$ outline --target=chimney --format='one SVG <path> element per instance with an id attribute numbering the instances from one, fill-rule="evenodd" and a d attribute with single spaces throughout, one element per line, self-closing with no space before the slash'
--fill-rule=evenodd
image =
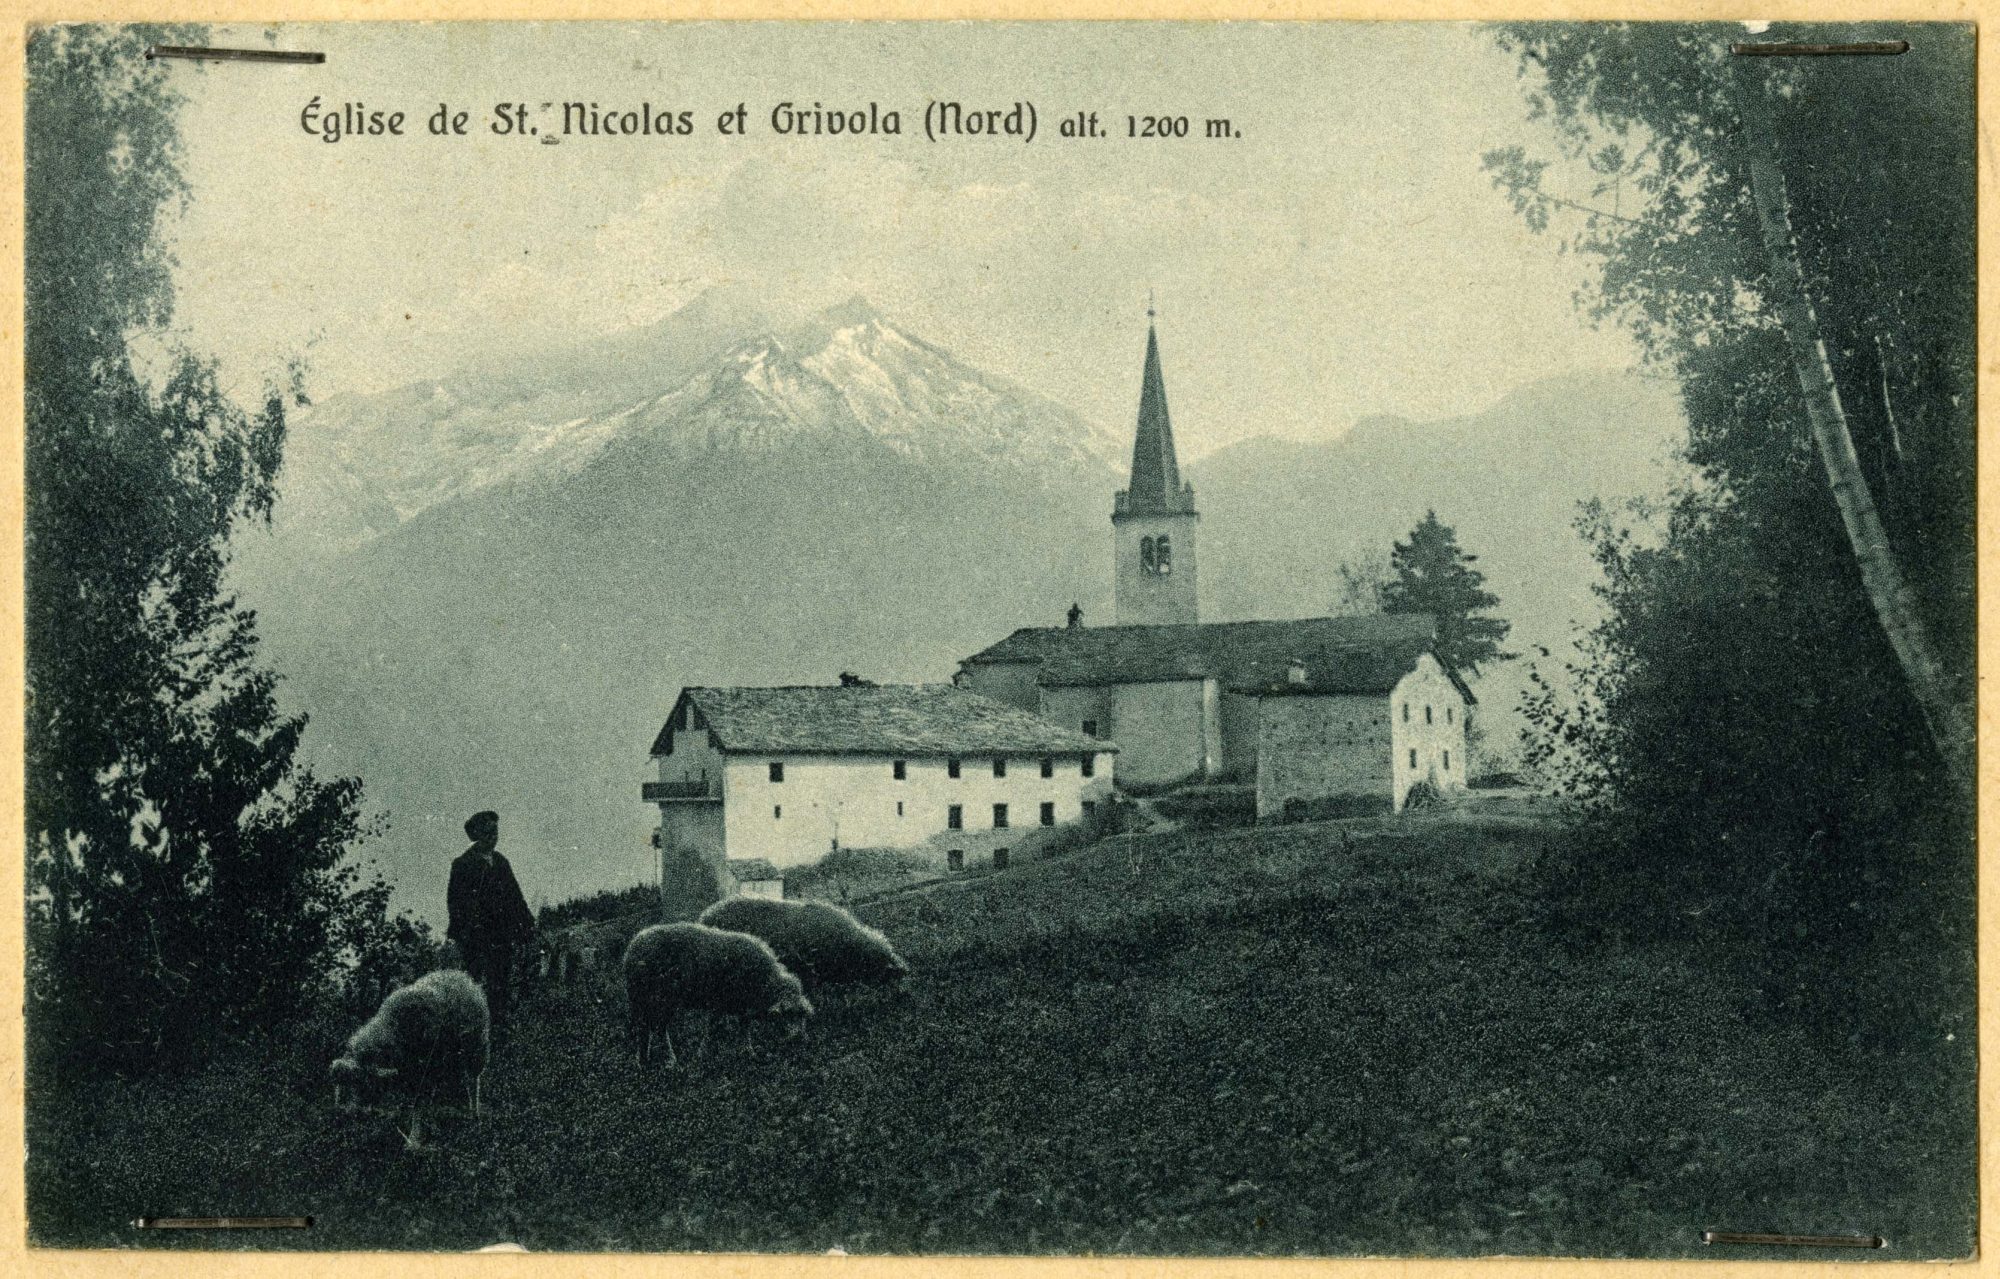
<path id="1" fill-rule="evenodd" d="M 1071 629 L 1081 628 L 1082 624 L 1083 613 L 1079 605 L 1073 602 L 1067 614 L 1067 626 Z"/>
<path id="2" fill-rule="evenodd" d="M 1305 663 L 1300 659 L 1294 658 L 1290 660 L 1287 672 L 1287 683 L 1294 685 L 1304 685 L 1307 681 L 1307 669 Z"/>

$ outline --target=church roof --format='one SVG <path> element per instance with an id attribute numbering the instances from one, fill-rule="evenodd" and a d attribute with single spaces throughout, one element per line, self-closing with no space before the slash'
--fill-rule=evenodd
<path id="1" fill-rule="evenodd" d="M 862 754 L 915 757 L 978 754 L 1076 754 L 1117 750 L 1115 743 L 1086 736 L 1031 714 L 950 684 L 864 686 L 694 687 L 684 689 L 680 698 L 693 703 L 702 724 L 725 752 L 772 754 Z M 670 754 L 676 719 L 671 716 L 652 744 L 652 755 Z"/>
<path id="2" fill-rule="evenodd" d="M 1193 492 L 1180 479 L 1155 329 L 1149 327 L 1129 486 L 1117 505 L 1121 514 L 1163 514 L 1193 511 Z"/>
<path id="3" fill-rule="evenodd" d="M 1024 628 L 966 660 L 968 664 L 1032 664 L 1038 667 L 1038 682 L 1045 687 L 1088 686 L 1214 678 L 1233 692 L 1386 694 L 1412 669 L 1419 655 L 1432 649 L 1435 625 L 1428 614 L 1385 614 L 1353 617 L 1142 626 Z M 1306 682 L 1293 685 L 1287 676 L 1294 661 L 1306 666 Z M 1469 703 L 1475 700 L 1462 679 L 1446 664 L 1446 672 Z"/>

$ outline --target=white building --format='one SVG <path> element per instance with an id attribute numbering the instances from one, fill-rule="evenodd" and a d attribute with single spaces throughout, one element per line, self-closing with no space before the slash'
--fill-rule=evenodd
<path id="1" fill-rule="evenodd" d="M 1109 790 L 1114 742 L 1096 739 L 951 684 L 683 689 L 652 746 L 659 778 L 644 785 L 643 798 L 659 807 L 662 882 L 689 882 L 687 871 L 760 858 L 780 869 L 803 865 L 841 847 L 923 850 L 947 866 L 1020 855 L 1054 829 L 1080 821 Z"/>

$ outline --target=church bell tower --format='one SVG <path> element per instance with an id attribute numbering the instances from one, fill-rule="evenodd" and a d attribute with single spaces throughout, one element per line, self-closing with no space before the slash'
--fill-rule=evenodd
<path id="1" fill-rule="evenodd" d="M 1151 308 L 1149 304 L 1149 327 L 1129 486 L 1116 494 L 1113 514 L 1115 622 L 1120 625 L 1191 624 L 1198 621 L 1196 582 L 1196 528 L 1198 520 L 1192 487 L 1180 479 Z"/>

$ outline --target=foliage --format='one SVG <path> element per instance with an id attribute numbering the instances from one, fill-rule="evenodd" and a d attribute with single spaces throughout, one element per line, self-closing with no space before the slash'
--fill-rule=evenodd
<path id="1" fill-rule="evenodd" d="M 794 897 L 819 897 L 844 901 L 887 887 L 935 876 L 939 870 L 933 859 L 922 854 L 901 849 L 844 847 L 831 851 L 810 865 L 787 869 L 784 874 L 786 895 Z"/>
<path id="2" fill-rule="evenodd" d="M 1475 675 L 1481 665 L 1514 657 L 1498 647 L 1511 628 L 1510 622 L 1481 614 L 1499 604 L 1498 597 L 1484 589 L 1484 574 L 1471 566 L 1478 556 L 1467 554 L 1458 546 L 1454 529 L 1441 523 L 1433 510 L 1413 529 L 1407 542 L 1395 542 L 1389 559 L 1393 577 L 1379 591 L 1382 611 L 1389 613 L 1430 613 L 1437 621 L 1435 649 L 1440 659 L 1462 675 Z"/>
<path id="3" fill-rule="evenodd" d="M 1256 796 L 1254 786 L 1237 787 L 1212 787 L 1193 789 L 1160 798 L 1154 805 L 1163 816 L 1180 824 L 1183 829 L 1203 831 L 1253 825 L 1256 820 Z"/>
<path id="4" fill-rule="evenodd" d="M 1678 380 L 1689 425 L 1685 455 L 1699 477 L 1658 506 L 1586 507 L 1578 524 L 1602 565 L 1608 615 L 1567 662 L 1538 664 L 1524 709 L 1535 731 L 1526 763 L 1599 824 L 1605 848 L 1564 872 L 1581 910 L 1614 931 L 1674 929 L 1689 911 L 1730 926 L 1783 1002 L 1816 987 L 1822 1010 L 1855 1001 L 1857 984 L 1898 968 L 1914 917 L 1943 937 L 1970 912 L 1970 827 L 1949 797 L 1919 714 L 1869 603 L 1810 436 L 1796 373 L 1772 311 L 1735 97 L 1771 79 L 1775 136 L 1809 288 L 1868 484 L 1958 690 L 1970 697 L 1974 649 L 1973 125 L 1970 29 L 1934 27 L 1910 54 L 1894 58 L 1735 59 L 1725 52 L 1733 28 L 1644 23 L 1500 27 L 1498 41 L 1522 56 L 1532 114 L 1554 125 L 1559 157 L 1496 150 L 1485 161 L 1525 219 L 1600 267 L 1588 312 L 1628 327 L 1651 362 Z M 1876 39 L 1863 27 L 1777 26 L 1765 40 Z M 1873 851 L 1900 842 L 1927 850 L 1924 857 L 1877 858 Z"/>
<path id="5" fill-rule="evenodd" d="M 330 977 L 386 909 L 386 895 L 347 854 L 364 832 L 356 780 L 321 781 L 296 761 L 305 719 L 278 714 L 273 674 L 257 665 L 254 617 L 224 589 L 228 536 L 239 521 L 269 517 L 283 448 L 287 386 L 271 383 L 254 415 L 231 400 L 214 365 L 172 345 L 173 299 L 161 222 L 184 201 L 174 94 L 161 64 L 142 56 L 149 42 L 200 43 L 193 31 L 48 26 L 29 40 L 26 146 L 26 792 L 30 1024 L 38 1061 L 93 1068 L 186 1060 L 213 1038 L 283 1019 Z M 133 344 L 145 343 L 155 377 L 142 372 Z"/>
<path id="6" fill-rule="evenodd" d="M 1390 580 L 1389 555 L 1376 544 L 1363 547 L 1334 567 L 1334 593 L 1327 614 L 1335 617 L 1370 616 L 1383 612 L 1383 593 Z"/>

